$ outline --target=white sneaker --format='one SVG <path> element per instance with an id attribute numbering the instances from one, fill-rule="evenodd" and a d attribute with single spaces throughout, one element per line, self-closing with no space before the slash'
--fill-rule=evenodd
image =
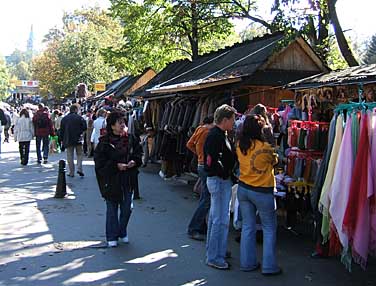
<path id="1" fill-rule="evenodd" d="M 120 238 L 122 242 L 128 244 L 129 242 L 129 240 L 128 236 L 124 236 L 126 237 Z"/>
<path id="2" fill-rule="evenodd" d="M 117 241 L 108 241 L 108 247 L 117 247 L 118 244 Z"/>

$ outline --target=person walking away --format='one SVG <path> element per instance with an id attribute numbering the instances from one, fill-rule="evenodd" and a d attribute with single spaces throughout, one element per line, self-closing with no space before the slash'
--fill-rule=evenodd
<path id="1" fill-rule="evenodd" d="M 20 117 L 17 121 L 14 127 L 14 138 L 15 142 L 19 142 L 19 149 L 21 165 L 27 166 L 29 158 L 30 142 L 33 139 L 34 135 L 34 127 L 28 111 L 27 109 L 22 109 L 20 113 Z"/>
<path id="2" fill-rule="evenodd" d="M 97 113 L 97 118 L 94 122 L 93 127 L 93 131 L 91 137 L 91 141 L 93 144 L 93 148 L 95 149 L 99 142 L 99 138 L 101 135 L 101 131 L 103 134 L 105 129 L 106 131 L 106 117 L 107 111 L 104 109 L 99 109 Z"/>
<path id="3" fill-rule="evenodd" d="M 87 120 L 87 129 L 85 133 L 86 133 L 87 151 L 88 158 L 93 157 L 93 153 L 94 147 L 93 149 L 93 144 L 91 141 L 91 137 L 93 132 L 94 126 L 93 127 L 94 121 L 91 115 L 91 117 Z"/>
<path id="4" fill-rule="evenodd" d="M 4 112 L 3 109 L 0 108 L 0 155 L 1 153 L 1 144 L 2 142 L 1 137 L 3 129 L 3 125 L 4 127 L 7 123 L 7 120 Z"/>
<path id="5" fill-rule="evenodd" d="M 52 121 L 48 113 L 45 109 L 45 107 L 43 103 L 38 104 L 38 109 L 32 120 L 33 120 L 34 129 L 35 131 L 36 141 L 37 163 L 41 165 L 42 159 L 42 152 L 43 150 L 43 162 L 45 165 L 48 161 L 49 145 L 49 135 L 54 135 L 54 129 Z M 41 147 L 43 148 L 41 152 Z"/>
<path id="6" fill-rule="evenodd" d="M 206 181 L 207 177 L 207 173 L 204 169 L 204 144 L 210 129 L 214 127 L 213 121 L 214 121 L 213 115 L 205 118 L 202 125 L 196 128 L 194 133 L 189 140 L 186 145 L 187 148 L 195 154 L 198 158 L 198 175 L 200 179 L 201 185 L 201 190 L 199 203 L 197 208 L 194 213 L 188 226 L 188 234 L 190 238 L 197 240 L 204 240 L 206 236 L 207 229 L 206 220 L 207 215 L 210 208 L 210 194 L 207 187 Z"/>
<path id="7" fill-rule="evenodd" d="M 11 127 L 12 124 L 11 119 L 11 118 L 10 114 L 8 110 L 7 109 L 4 113 L 7 120 L 7 122 L 5 126 L 4 127 L 4 143 L 9 143 L 9 131 Z"/>
<path id="8" fill-rule="evenodd" d="M 56 119 L 54 127 L 57 135 L 58 137 L 58 145 L 60 149 L 60 151 L 64 151 L 62 140 L 60 129 L 61 127 L 61 123 L 63 116 L 63 114 L 60 110 Z"/>
<path id="9" fill-rule="evenodd" d="M 204 169 L 207 173 L 207 185 L 211 198 L 211 204 L 209 212 L 206 251 L 206 264 L 211 267 L 219 269 L 229 269 L 229 265 L 225 259 L 227 247 L 227 240 L 230 216 L 229 211 L 229 207 L 232 191 L 232 183 L 231 179 L 233 175 L 233 170 L 236 160 L 235 150 L 226 134 L 233 129 L 236 110 L 231 106 L 224 104 L 216 109 L 214 116 L 215 126 L 209 132 L 204 145 Z"/>
<path id="10" fill-rule="evenodd" d="M 69 169 L 68 177 L 74 177 L 75 166 L 74 165 L 74 151 L 76 152 L 77 160 L 77 173 L 80 177 L 84 176 L 82 165 L 83 157 L 83 133 L 87 128 L 85 120 L 78 113 L 79 109 L 78 105 L 74 104 L 70 106 L 70 113 L 63 118 L 61 122 L 60 130 L 63 142 L 63 145 L 67 151 L 67 161 Z"/>
<path id="11" fill-rule="evenodd" d="M 83 145 L 83 151 L 85 156 L 89 155 L 88 154 L 88 146 L 90 142 L 87 141 L 87 130 L 85 130 L 83 136 L 84 140 Z M 82 116 L 84 119 L 86 123 L 86 126 L 88 126 L 89 120 L 90 120 L 92 115 L 91 114 L 91 110 L 87 110 L 86 114 Z"/>
<path id="12" fill-rule="evenodd" d="M 132 193 L 130 183 L 130 178 L 132 170 L 140 166 L 142 162 L 142 148 L 138 140 L 129 140 L 130 134 L 125 133 L 125 122 L 124 113 L 118 111 L 114 111 L 107 117 L 106 134 L 99 138 L 99 142 L 94 152 L 95 171 L 98 184 L 102 196 L 106 201 L 106 239 L 109 247 L 117 247 L 119 238 L 124 244 L 129 242 L 127 227 L 131 215 L 132 197 Z M 132 149 L 132 154 L 128 151 Z"/>
<path id="13" fill-rule="evenodd" d="M 278 162 L 278 157 L 271 145 L 267 143 L 263 133 L 265 125 L 265 119 L 260 115 L 248 115 L 244 121 L 243 128 L 238 141 L 237 152 L 240 170 L 239 182 L 237 194 L 242 215 L 242 229 L 240 247 L 240 266 L 242 271 L 252 271 L 258 269 L 261 265 L 257 262 L 256 239 L 256 211 L 258 211 L 261 221 L 263 233 L 263 250 L 262 275 L 277 275 L 282 273 L 282 269 L 278 267 L 276 257 L 276 233 L 277 227 L 276 204 L 274 196 L 274 191 L 276 184 L 274 174 L 274 167 Z"/>

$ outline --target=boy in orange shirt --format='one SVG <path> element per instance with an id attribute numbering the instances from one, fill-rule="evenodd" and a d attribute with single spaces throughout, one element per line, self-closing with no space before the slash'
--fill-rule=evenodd
<path id="1" fill-rule="evenodd" d="M 198 174 L 201 181 L 201 192 L 200 197 L 199 204 L 189 224 L 188 229 L 188 234 L 190 238 L 203 241 L 205 239 L 207 226 L 206 225 L 206 217 L 210 208 L 210 195 L 207 188 L 206 181 L 207 175 L 204 169 L 204 145 L 205 141 L 210 129 L 214 126 L 213 122 L 214 120 L 213 116 L 209 116 L 204 119 L 203 124 L 198 127 L 187 143 L 186 147 L 196 155 L 198 156 Z"/>

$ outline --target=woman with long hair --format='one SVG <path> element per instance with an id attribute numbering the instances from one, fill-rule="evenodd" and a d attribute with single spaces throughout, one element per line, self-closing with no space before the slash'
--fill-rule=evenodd
<path id="1" fill-rule="evenodd" d="M 14 138 L 15 142 L 19 141 L 19 151 L 20 155 L 21 163 L 24 166 L 28 164 L 29 157 L 30 143 L 34 136 L 34 127 L 28 111 L 27 109 L 22 109 L 20 113 L 20 117 L 17 121 L 14 128 Z"/>
<path id="2" fill-rule="evenodd" d="M 283 271 L 278 267 L 276 259 L 276 232 L 277 228 L 276 205 L 274 195 L 275 186 L 274 167 L 278 161 L 278 157 L 271 145 L 264 140 L 263 130 L 265 123 L 265 119 L 259 115 L 248 115 L 245 119 L 241 133 L 238 141 L 237 152 L 240 170 L 238 193 L 237 192 L 242 218 L 242 228 L 240 250 L 240 262 L 242 271 L 252 271 L 258 269 L 261 265 L 257 262 L 256 241 L 256 211 L 258 211 L 261 221 L 263 233 L 263 251 L 262 274 L 267 275 L 277 275 Z"/>
<path id="3" fill-rule="evenodd" d="M 106 201 L 107 210 L 106 213 L 106 238 L 109 247 L 116 247 L 119 239 L 124 243 L 129 243 L 127 227 L 130 218 L 133 193 L 132 194 L 131 179 L 134 170 L 142 164 L 142 148 L 137 138 L 131 138 L 131 133 L 127 135 L 124 114 L 117 111 L 112 111 L 106 119 L 106 133 L 99 138 L 99 142 L 94 152 L 95 170 L 100 191 L 102 196 Z"/>

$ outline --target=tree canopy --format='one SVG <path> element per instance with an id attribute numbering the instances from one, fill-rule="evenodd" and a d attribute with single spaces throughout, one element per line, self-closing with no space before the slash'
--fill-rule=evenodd
<path id="1" fill-rule="evenodd" d="M 186 57 L 194 59 L 200 54 L 230 45 L 239 40 L 235 35 L 232 23 L 222 15 L 220 1 L 216 0 L 189 1 L 185 0 L 147 0 L 142 2 L 130 0 L 111 0 L 112 5 L 110 9 L 113 16 L 121 21 L 123 28 L 123 42 L 120 47 L 107 49 L 107 58 L 118 66 L 125 65 L 135 72 L 139 72 L 149 66 L 157 70 L 161 69 L 169 62 Z"/>
<path id="2" fill-rule="evenodd" d="M 33 66 L 33 74 L 40 82 L 40 87 L 45 93 L 49 92 L 58 97 L 63 97 L 74 91 L 77 84 L 82 82 L 86 84 L 90 89 L 96 81 L 101 81 L 110 82 L 120 74 L 109 64 L 105 61 L 102 50 L 110 46 L 116 46 L 121 37 L 121 27 L 119 23 L 111 18 L 106 12 L 98 8 L 90 8 L 88 9 L 77 10 L 72 13 L 66 13 L 63 18 L 63 29 L 58 29 L 54 28 L 46 35 L 45 40 L 47 46 L 45 51 L 39 56 L 34 59 Z"/>
<path id="3" fill-rule="evenodd" d="M 4 59 L 1 55 L 0 57 L 0 100 L 5 99 L 7 96 L 9 92 L 9 88 L 10 86 L 8 70 Z"/>

